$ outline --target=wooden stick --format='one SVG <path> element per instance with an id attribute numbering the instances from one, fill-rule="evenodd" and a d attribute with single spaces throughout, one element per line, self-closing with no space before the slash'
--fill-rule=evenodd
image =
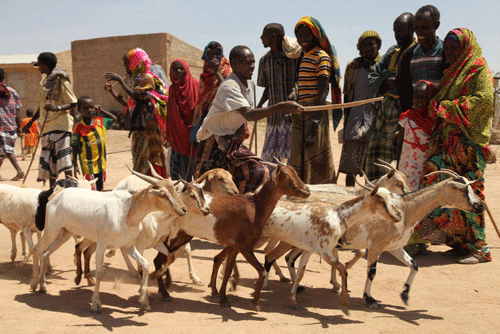
<path id="1" fill-rule="evenodd" d="M 484 204 L 487 212 L 494 227 L 499 238 L 500 238 L 500 232 L 497 225 L 496 224 L 492 214 L 488 206 L 484 200 L 483 202 Z"/>
<path id="2" fill-rule="evenodd" d="M 46 111 L 46 113 L 38 138 L 36 146 L 35 144 L 35 149 L 33 153 L 33 155 L 29 165 L 22 183 L 21 186 L 23 186 L 26 181 L 27 178 L 33 162 L 34 161 L 38 146 L 39 146 L 43 132 L 45 126 L 48 118 L 49 111 Z M 49 101 L 53 103 L 54 92 L 55 94 L 56 87 L 59 83 L 60 78 L 59 75 L 56 79 L 56 82 L 53 89 L 52 88 L 51 95 Z"/>
<path id="3" fill-rule="evenodd" d="M 99 112 L 103 112 L 102 113 L 110 118 L 114 119 L 112 120 L 117 120 L 117 117 L 112 113 L 108 111 L 101 108 L 100 107 Z"/>
<path id="4" fill-rule="evenodd" d="M 347 103 L 339 104 L 331 104 L 316 106 L 306 106 L 305 108 L 305 112 L 313 112 L 318 111 L 329 110 L 345 108 L 350 108 L 359 106 L 370 103 L 382 101 L 384 97 L 379 97 L 375 98 L 356 101 Z"/>

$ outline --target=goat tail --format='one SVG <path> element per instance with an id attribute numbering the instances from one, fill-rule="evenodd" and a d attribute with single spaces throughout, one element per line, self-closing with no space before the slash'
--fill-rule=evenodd
<path id="1" fill-rule="evenodd" d="M 46 206 L 49 200 L 49 197 L 53 194 L 54 190 L 54 188 L 50 188 L 49 190 L 43 191 L 39 194 L 38 199 L 38 204 L 35 216 L 35 221 L 37 229 L 42 232 L 45 226 L 46 212 Z"/>
<path id="2" fill-rule="evenodd" d="M 60 192 L 62 189 L 72 187 L 77 187 L 77 183 L 73 180 L 69 179 L 63 179 L 57 181 L 54 187 L 50 188 L 49 190 L 43 191 L 39 194 L 38 199 L 38 204 L 35 216 L 35 220 L 36 226 L 39 231 L 43 231 L 45 226 L 46 214 L 46 205 L 55 191 Z"/>

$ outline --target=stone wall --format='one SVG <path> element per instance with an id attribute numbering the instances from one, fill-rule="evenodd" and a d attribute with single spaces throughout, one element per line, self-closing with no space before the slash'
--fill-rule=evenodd
<path id="1" fill-rule="evenodd" d="M 126 73 L 123 63 L 122 56 L 133 48 L 140 47 L 148 53 L 152 62 L 162 66 L 168 78 L 169 66 L 172 60 L 182 57 L 190 66 L 193 76 L 198 79 L 202 70 L 203 63 L 201 59 L 202 51 L 167 33 L 151 34 L 121 36 L 73 41 L 71 45 L 74 80 L 73 85 L 77 96 L 84 95 L 90 95 L 96 104 L 102 105 L 104 109 L 117 111 L 123 109 L 104 88 L 106 82 L 103 76 L 105 72 L 114 72 L 126 78 Z M 124 97 L 127 97 L 118 84 L 113 88 Z"/>

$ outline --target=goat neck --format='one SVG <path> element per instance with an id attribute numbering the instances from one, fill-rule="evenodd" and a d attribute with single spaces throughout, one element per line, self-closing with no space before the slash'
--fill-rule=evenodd
<path id="1" fill-rule="evenodd" d="M 442 181 L 440 182 L 428 187 L 420 189 L 402 196 L 403 200 L 402 208 L 406 216 L 404 220 L 405 227 L 409 228 L 413 228 L 421 221 L 429 215 L 433 210 L 438 209 L 446 205 L 447 205 L 445 190 L 448 181 Z"/>

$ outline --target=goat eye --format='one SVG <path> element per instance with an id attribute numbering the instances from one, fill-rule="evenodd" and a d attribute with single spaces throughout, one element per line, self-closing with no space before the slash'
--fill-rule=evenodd
<path id="1" fill-rule="evenodd" d="M 161 191 L 158 196 L 160 197 L 164 197 L 162 198 L 166 197 L 166 194 L 162 191 Z"/>

